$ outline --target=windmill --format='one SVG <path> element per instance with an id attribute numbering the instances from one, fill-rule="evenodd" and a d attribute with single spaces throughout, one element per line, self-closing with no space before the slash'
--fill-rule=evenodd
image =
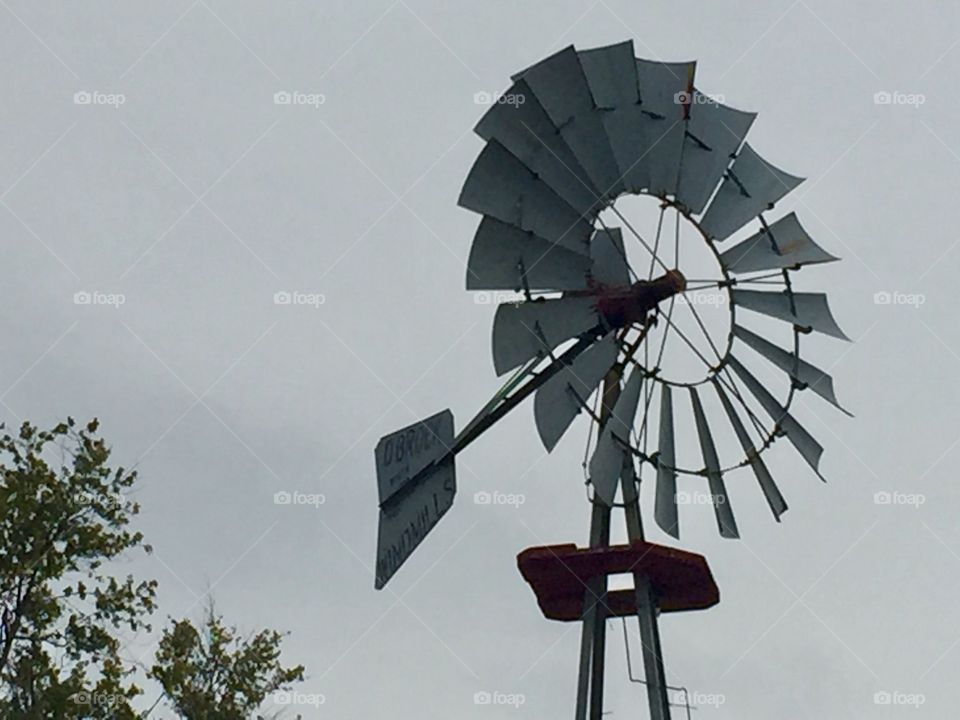
<path id="1" fill-rule="evenodd" d="M 466 178 L 458 203 L 482 216 L 468 259 L 467 290 L 516 292 L 520 301 L 498 305 L 493 319 L 492 350 L 495 374 L 508 376 L 505 384 L 458 434 L 449 409 L 382 438 L 376 449 L 380 510 L 376 587 L 381 589 L 451 506 L 456 492 L 455 456 L 531 394 L 536 427 L 546 450 L 554 449 L 579 415 L 589 420 L 586 478 L 591 508 L 590 546 L 560 545 L 526 549 L 517 562 L 547 618 L 582 622 L 576 718 L 598 720 L 602 714 L 606 619 L 637 615 L 651 719 L 669 719 L 671 703 L 658 634 L 658 614 L 707 608 L 719 602 L 718 589 L 703 556 L 645 541 L 639 498 L 641 478 L 654 482 L 653 519 L 662 530 L 679 541 L 684 493 L 704 488 L 722 538 L 740 537 L 725 479 L 737 469 L 752 475 L 777 522 L 788 507 L 763 456 L 778 441 L 790 443 L 818 477 L 822 447 L 790 412 L 797 393 L 808 390 L 841 410 L 829 375 L 801 357 L 801 339 L 810 332 L 847 340 L 830 313 L 825 294 L 794 290 L 794 276 L 801 268 L 838 260 L 815 243 L 792 212 L 772 220 L 766 214 L 802 181 L 770 164 L 744 139 L 756 116 L 713 100 L 694 85 L 694 62 L 668 63 L 635 58 L 632 41 L 588 50 L 564 49 L 515 75 L 504 96 L 523 101 L 495 102 L 475 127 L 485 145 Z M 617 207 L 617 198 L 630 195 L 651 196 L 660 208 L 654 237 L 646 239 Z M 701 291 L 724 294 L 728 315 L 726 333 L 719 342 L 708 332 L 694 300 Z M 676 379 L 665 361 L 665 347 L 671 336 L 703 369 L 698 377 Z M 692 242 L 707 250 L 714 263 L 713 277 L 689 279 L 682 268 Z M 750 368 L 758 363 L 781 375 L 787 388 L 782 399 Z M 612 509 L 623 509 L 628 544 L 610 546 Z M 698 448 L 682 447 L 676 429 L 684 406 Z M 719 426 L 739 448 L 737 456 L 721 460 L 715 435 Z M 628 261 L 625 236 L 646 251 L 640 272 Z M 608 575 L 632 572 L 633 588 L 609 590 Z M 682 310 L 703 333 L 699 344 L 679 324 Z M 786 348 L 761 333 L 776 324 L 789 336 Z"/>

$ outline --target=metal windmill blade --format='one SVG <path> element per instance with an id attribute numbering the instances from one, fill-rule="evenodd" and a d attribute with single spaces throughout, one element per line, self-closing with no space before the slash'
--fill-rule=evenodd
<path id="1" fill-rule="evenodd" d="M 534 234 L 487 216 L 482 221 L 476 233 L 467 264 L 466 283 L 468 290 L 509 290 L 518 291 L 524 288 L 535 291 L 568 290 L 586 289 L 587 276 L 592 264 L 590 258 L 553 244 Z"/>
<path id="2" fill-rule="evenodd" d="M 805 231 L 794 213 L 790 213 L 737 245 L 722 253 L 719 259 L 721 264 L 728 272 L 739 274 L 765 270 L 798 269 L 805 265 L 837 261 L 838 259 L 820 248 Z"/>
<path id="3" fill-rule="evenodd" d="M 595 112 L 596 104 L 578 54 L 572 45 L 562 50 L 519 73 L 514 79 L 523 81 L 543 108 L 558 133 L 589 176 L 590 184 L 600 192 L 600 198 L 613 200 L 623 189 L 620 173 L 599 115 Z"/>
<path id="4" fill-rule="evenodd" d="M 694 63 L 663 63 L 640 60 L 634 57 L 633 42 L 582 51 L 578 54 L 619 170 L 624 191 L 635 193 L 646 192 L 658 196 L 675 192 L 679 176 L 687 108 L 679 99 L 691 91 L 695 67 Z"/>
<path id="5" fill-rule="evenodd" d="M 788 174 L 765 161 L 749 144 L 745 144 L 728 170 L 724 180 L 699 223 L 701 230 L 709 237 L 718 241 L 724 240 L 747 223 L 759 217 L 761 213 L 772 208 L 774 204 L 801 183 L 803 179 Z"/>
<path id="6" fill-rule="evenodd" d="M 591 224 L 530 169 L 498 142 L 492 139 L 486 146 L 473 166 L 461 192 L 459 203 L 464 207 L 495 218 L 525 231 L 533 233 L 555 244 L 577 253 L 588 255 L 589 238 L 593 230 Z"/>
<path id="7" fill-rule="evenodd" d="M 562 343 L 598 327 L 601 321 L 593 300 L 588 297 L 565 297 L 510 304 L 503 304 L 498 307 L 493 324 L 493 356 L 496 373 L 501 375 L 532 359 L 546 356 Z"/>

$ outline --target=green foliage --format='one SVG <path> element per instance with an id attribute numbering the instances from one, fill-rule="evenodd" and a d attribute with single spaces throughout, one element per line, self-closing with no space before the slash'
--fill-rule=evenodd
<path id="1" fill-rule="evenodd" d="M 136 472 L 108 468 L 109 449 L 97 433 L 97 420 L 79 429 L 71 418 L 48 431 L 24 422 L 16 435 L 4 434 L 0 440 L 0 621 L 0 716 L 23 718 L 133 718 L 129 701 L 140 693 L 120 658 L 119 630 L 150 630 L 144 619 L 154 610 L 156 581 L 137 582 L 130 576 L 120 579 L 107 573 L 103 564 L 136 547 L 150 552 L 141 535 L 127 527 L 140 508 L 124 496 L 136 479 Z"/>
<path id="2" fill-rule="evenodd" d="M 127 496 L 137 478 L 136 472 L 107 466 L 110 454 L 94 420 L 82 428 L 71 419 L 47 431 L 24 422 L 17 434 L 0 436 L 0 718 L 24 720 L 132 720 L 150 715 L 137 713 L 131 704 L 143 692 L 131 679 L 136 668 L 121 659 L 123 633 L 151 632 L 147 619 L 155 611 L 156 581 L 136 581 L 132 576 L 116 577 L 108 572 L 109 563 L 130 550 L 152 551 L 130 524 L 141 508 Z M 238 640 L 235 629 L 226 627 L 211 607 L 200 631 L 188 620 L 175 621 L 162 634 L 154 662 L 147 675 L 162 686 L 161 700 L 180 717 L 189 720 L 247 720 L 268 695 L 303 679 L 303 667 L 285 668 L 279 662 L 281 634 L 266 630 L 247 640 Z"/>
<path id="3" fill-rule="evenodd" d="M 188 620 L 175 621 L 164 631 L 150 676 L 161 684 L 169 703 L 181 717 L 193 720 L 246 720 L 272 692 L 289 689 L 291 683 L 302 680 L 304 667 L 300 666 L 284 668 L 279 660 L 282 635 L 274 631 L 264 630 L 248 639 L 238 639 L 236 628 L 227 627 L 210 605 L 202 628 L 197 628 Z"/>

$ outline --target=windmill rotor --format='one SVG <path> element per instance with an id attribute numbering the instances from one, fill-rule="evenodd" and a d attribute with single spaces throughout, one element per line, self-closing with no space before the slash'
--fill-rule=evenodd
<path id="1" fill-rule="evenodd" d="M 467 287 L 523 292 L 525 300 L 496 308 L 492 341 L 495 371 L 501 375 L 525 362 L 550 359 L 556 349 L 600 325 L 596 345 L 535 392 L 534 413 L 538 432 L 547 450 L 553 450 L 611 369 L 620 363 L 625 384 L 607 427 L 598 433 L 587 476 L 597 499 L 613 506 L 623 459 L 637 458 L 653 467 L 658 487 L 654 517 L 663 530 L 677 537 L 676 485 L 678 476 L 705 477 L 722 537 L 739 536 L 723 477 L 737 468 L 751 467 L 777 520 L 787 507 L 760 455 L 784 435 L 817 474 L 821 447 L 789 411 L 797 390 L 808 389 L 842 410 L 829 375 L 800 356 L 800 336 L 811 331 L 848 340 L 833 318 L 825 294 L 794 291 L 790 275 L 803 267 L 837 261 L 810 237 L 792 212 L 769 223 L 764 215 L 803 181 L 765 160 L 745 139 L 757 116 L 714 101 L 694 86 L 695 63 L 665 63 L 635 58 L 631 42 L 580 51 L 571 46 L 515 75 L 509 92 L 525 97 L 520 104 L 495 104 L 475 127 L 486 144 L 465 182 L 459 204 L 483 215 L 467 264 Z M 724 343 L 714 342 L 696 315 L 711 348 L 695 351 L 706 368 L 700 379 L 675 381 L 657 361 L 627 353 L 632 333 L 645 333 L 648 323 L 660 323 L 692 347 L 690 333 L 683 334 L 672 315 L 674 302 L 711 287 L 727 293 L 730 325 Z M 695 283 L 684 280 L 682 262 L 651 246 L 620 212 L 623 227 L 610 227 L 603 219 L 623 195 L 650 195 L 696 233 L 716 260 L 716 279 Z M 700 449 L 699 457 L 675 457 L 674 406 L 678 403 L 688 403 Z M 763 360 L 788 376 L 786 398 L 779 400 L 740 359 Z M 794 330 L 792 348 L 784 348 L 750 328 L 751 315 L 778 320 Z M 725 433 L 736 438 L 743 455 L 720 462 L 711 421 L 715 416 L 725 419 Z M 629 263 L 624 240 L 632 234 L 643 244 L 649 258 L 649 279 L 639 277 Z M 757 231 L 728 248 L 720 245 L 755 221 Z M 659 435 L 654 452 L 644 451 L 635 440 Z M 659 284 L 657 291 L 640 291 L 650 282 Z M 644 294 L 656 304 L 637 301 Z"/>

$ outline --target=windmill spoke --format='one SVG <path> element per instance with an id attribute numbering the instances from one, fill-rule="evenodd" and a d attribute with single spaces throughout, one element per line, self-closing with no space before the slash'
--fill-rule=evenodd
<path id="1" fill-rule="evenodd" d="M 726 385 L 731 392 L 739 402 L 746 412 L 760 440 L 760 448 L 767 442 L 767 432 L 762 422 L 751 409 L 742 395 L 736 383 L 736 379 L 726 366 L 722 370 L 726 379 Z"/>
<path id="2" fill-rule="evenodd" d="M 651 256 L 652 261 L 657 263 L 666 271 L 671 270 L 667 266 L 658 256 L 656 252 L 642 236 L 637 231 L 625 216 L 618 210 L 614 203 L 610 208 L 647 251 Z"/>
<path id="3" fill-rule="evenodd" d="M 723 358 L 710 335 L 697 310 L 694 304 L 690 302 L 686 292 L 684 292 L 683 296 L 686 301 L 685 303 L 692 313 L 696 322 L 718 360 L 722 362 Z"/>
<path id="4" fill-rule="evenodd" d="M 657 227 L 653 253 L 651 257 L 648 273 L 648 280 L 653 279 L 654 264 L 654 260 L 659 249 L 663 221 L 666 209 L 666 206 L 661 206 Z"/>
<path id="5" fill-rule="evenodd" d="M 721 280 L 709 281 L 704 280 L 702 281 L 692 281 L 694 282 L 703 283 L 693 287 L 687 286 L 685 292 L 689 293 L 694 292 L 711 289 L 718 289 L 722 287 L 725 281 Z"/>
<path id="6" fill-rule="evenodd" d="M 681 214 L 679 209 L 675 208 L 676 213 L 674 247 L 674 266 L 679 268 L 679 248 L 680 226 L 680 218 Z"/>

